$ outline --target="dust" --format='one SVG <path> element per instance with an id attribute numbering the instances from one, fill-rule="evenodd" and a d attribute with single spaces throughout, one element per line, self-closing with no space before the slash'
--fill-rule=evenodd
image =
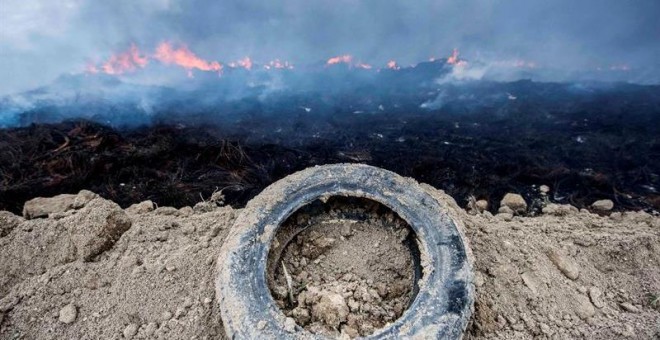
<path id="1" fill-rule="evenodd" d="M 113 244 L 95 248 L 100 253 L 88 259 L 77 249 L 90 249 L 74 233 L 85 235 L 98 231 L 99 216 L 116 216 L 121 209 L 109 200 L 44 218 L 26 220 L 4 211 L 0 215 L 0 339 L 210 339 L 225 338 L 214 285 L 218 252 L 239 210 L 207 204 L 196 209 L 163 208 L 126 213 L 132 224 Z M 547 209 L 548 213 L 535 217 L 493 216 L 489 213 L 469 214 L 442 192 L 426 187 L 463 225 L 475 259 L 476 306 L 465 339 L 657 339 L 660 335 L 660 217 L 640 212 L 617 212 L 602 216 L 575 209 Z M 338 298 L 326 294 L 324 305 L 333 307 Z M 384 257 L 382 263 L 387 264 L 394 258 Z M 374 238 L 365 247 L 372 250 Z M 323 255 L 329 258 L 329 248 Z"/>
<path id="2" fill-rule="evenodd" d="M 363 199 L 350 200 L 331 198 L 327 203 L 315 209 L 323 211 L 313 215 L 306 211 L 295 214 L 285 222 L 276 237 L 276 246 L 270 251 L 269 262 L 270 272 L 269 285 L 279 307 L 299 325 L 313 333 L 334 337 L 344 334 L 349 337 L 367 336 L 401 316 L 411 300 L 414 282 L 413 258 L 409 247 L 413 244 L 410 227 L 390 210 L 375 202 Z M 287 281 L 288 274 L 291 286 Z"/>

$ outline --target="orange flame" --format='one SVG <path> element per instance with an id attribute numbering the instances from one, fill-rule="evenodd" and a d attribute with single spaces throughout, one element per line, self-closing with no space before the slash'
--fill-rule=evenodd
<path id="1" fill-rule="evenodd" d="M 399 70 L 400 68 L 395 60 L 391 60 L 387 62 L 387 68 L 390 69 L 395 70 Z"/>
<path id="2" fill-rule="evenodd" d="M 138 68 L 144 68 L 148 63 L 148 58 L 145 56 L 141 56 L 138 48 L 133 43 L 129 50 L 119 54 L 113 55 L 109 58 L 107 62 L 102 65 L 102 69 L 104 73 L 114 75 L 122 74 L 126 72 L 130 72 L 135 70 Z M 92 65 L 92 68 L 88 67 L 88 71 L 93 74 L 96 67 Z"/>
<path id="3" fill-rule="evenodd" d="M 203 71 L 215 71 L 220 73 L 223 67 L 219 62 L 215 61 L 210 62 L 200 58 L 197 56 L 184 45 L 183 45 L 178 48 L 173 48 L 169 42 L 162 42 L 157 48 L 154 57 L 158 60 L 166 64 L 174 64 L 184 68 L 188 71 L 188 75 L 192 78 L 192 70 L 197 69 Z"/>
<path id="4" fill-rule="evenodd" d="M 447 58 L 447 64 L 451 64 L 454 65 L 458 63 L 459 61 L 458 57 L 459 55 L 459 51 L 455 48 L 454 48 L 451 56 Z"/>
<path id="5" fill-rule="evenodd" d="M 327 60 L 326 65 L 332 65 L 341 63 L 345 63 L 348 64 L 352 63 L 353 57 L 350 55 L 341 55 L 343 56 L 339 56 L 333 57 Z"/>
<path id="6" fill-rule="evenodd" d="M 242 59 L 237 61 L 236 63 L 232 63 L 234 66 L 231 67 L 236 67 L 236 65 L 237 65 L 246 69 L 247 70 L 251 70 L 253 64 L 250 58 L 246 56 L 246 57 Z"/>

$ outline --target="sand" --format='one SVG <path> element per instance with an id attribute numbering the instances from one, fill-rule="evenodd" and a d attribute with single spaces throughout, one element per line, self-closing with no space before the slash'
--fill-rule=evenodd
<path id="1" fill-rule="evenodd" d="M 0 215 L 0 339 L 210 339 L 223 338 L 223 327 L 213 287 L 217 253 L 233 221 L 241 210 L 204 203 L 194 208 L 129 209 L 126 213 L 111 201 L 95 198 L 82 207 L 30 221 L 3 211 Z M 459 208 L 453 200 L 440 191 L 429 190 L 452 209 L 451 213 L 463 223 L 475 257 L 476 295 L 475 311 L 465 336 L 469 339 L 583 338 L 588 339 L 654 339 L 660 334 L 660 218 L 645 213 L 627 212 L 602 216 L 572 209 L 547 209 L 551 213 L 533 217 L 492 216 L 488 213 L 472 215 Z M 115 239 L 105 234 L 106 230 L 120 230 L 116 221 L 123 221 L 130 218 L 131 226 Z M 99 230 L 98 221 L 106 221 L 107 226 Z M 92 242 L 100 237 L 104 242 Z"/>

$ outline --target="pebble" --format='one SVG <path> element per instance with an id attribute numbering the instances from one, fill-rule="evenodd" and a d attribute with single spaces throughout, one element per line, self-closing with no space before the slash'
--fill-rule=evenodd
<path id="1" fill-rule="evenodd" d="M 589 296 L 592 303 L 598 308 L 602 308 L 606 305 L 605 304 L 602 298 L 602 291 L 597 287 L 591 287 L 589 290 Z"/>
<path id="2" fill-rule="evenodd" d="M 573 260 L 568 257 L 563 255 L 557 249 L 553 249 L 547 254 L 552 263 L 567 277 L 572 280 L 576 280 L 579 275 L 579 269 Z"/>
<path id="3" fill-rule="evenodd" d="M 626 302 L 622 303 L 620 303 L 620 307 L 624 310 L 631 313 L 638 313 L 639 311 L 639 309 L 630 303 Z"/>
<path id="4" fill-rule="evenodd" d="M 535 275 L 531 272 L 524 272 L 521 276 L 522 279 L 525 285 L 531 290 L 534 295 L 538 295 L 538 289 L 539 285 Z"/>
<path id="5" fill-rule="evenodd" d="M 606 199 L 604 200 L 598 200 L 593 203 L 592 203 L 591 207 L 595 210 L 600 211 L 609 211 L 613 209 L 614 205 L 613 201 L 609 200 L 610 199 Z"/>
<path id="6" fill-rule="evenodd" d="M 486 200 L 477 200 L 475 204 L 476 208 L 481 212 L 488 210 L 488 201 Z"/>
<path id="7" fill-rule="evenodd" d="M 161 314 L 161 320 L 163 321 L 167 321 L 171 319 L 173 315 L 172 314 L 171 312 L 167 311 L 166 311 Z"/>
<path id="8" fill-rule="evenodd" d="M 521 195 L 512 193 L 507 193 L 503 198 L 500 203 L 501 206 L 505 206 L 517 213 L 524 213 L 527 209 L 527 203 Z"/>
<path id="9" fill-rule="evenodd" d="M 155 322 L 152 322 L 148 323 L 144 331 L 144 333 L 146 337 L 150 337 L 155 333 L 158 328 L 158 326 Z"/>
<path id="10" fill-rule="evenodd" d="M 549 186 L 545 185 L 541 185 L 539 188 L 539 190 L 543 195 L 547 194 L 550 190 Z"/>
<path id="11" fill-rule="evenodd" d="M 575 300 L 575 304 L 574 306 L 576 314 L 582 319 L 585 320 L 595 315 L 595 311 L 594 307 L 590 301 L 586 296 L 582 295 L 578 295 Z"/>
<path id="12" fill-rule="evenodd" d="M 266 325 L 266 322 L 264 320 L 260 320 L 257 324 L 257 329 L 259 330 L 261 330 L 265 329 Z"/>
<path id="13" fill-rule="evenodd" d="M 133 323 L 127 325 L 123 331 L 123 334 L 124 338 L 128 339 L 132 339 L 137 333 L 139 326 Z"/>
<path id="14" fill-rule="evenodd" d="M 294 333 L 295 331 L 296 323 L 294 319 L 290 317 L 287 317 L 285 321 L 284 326 L 285 331 L 289 332 L 290 333 Z"/>
<path id="15" fill-rule="evenodd" d="M 59 321 L 66 324 L 70 324 L 74 322 L 76 319 L 77 315 L 77 311 L 76 306 L 72 304 L 68 304 L 59 311 Z"/>

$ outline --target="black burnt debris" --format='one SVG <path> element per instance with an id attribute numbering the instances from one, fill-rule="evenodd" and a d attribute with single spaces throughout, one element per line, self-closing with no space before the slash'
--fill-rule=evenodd
<path id="1" fill-rule="evenodd" d="M 72 120 L 59 123 L 40 123 L 0 130 L 0 208 L 19 213 L 25 201 L 32 198 L 89 189 L 124 206 L 149 199 L 160 205 L 180 207 L 194 204 L 222 189 L 228 204 L 241 206 L 269 184 L 289 174 L 313 165 L 343 162 L 364 163 L 384 168 L 445 190 L 465 205 L 470 197 L 489 200 L 493 211 L 497 210 L 497 202 L 508 192 L 519 192 L 531 203 L 530 212 L 538 211 L 541 205 L 540 185 L 550 186 L 549 201 L 587 207 L 596 199 L 612 199 L 618 209 L 660 209 L 660 115 L 660 88 L 656 86 L 611 85 L 587 95 L 568 84 L 545 84 L 522 81 L 511 83 L 480 83 L 468 89 L 451 86 L 425 96 L 409 94 L 398 96 L 366 89 L 350 95 L 345 92 L 324 96 L 318 93 L 302 93 L 265 104 L 256 99 L 247 98 L 213 112 L 189 110 L 180 106 L 156 114 L 148 125 L 126 128 L 112 127 L 87 120 Z M 48 116 L 48 108 L 26 113 L 32 118 Z M 130 108 L 124 108 L 120 115 L 130 116 Z"/>

